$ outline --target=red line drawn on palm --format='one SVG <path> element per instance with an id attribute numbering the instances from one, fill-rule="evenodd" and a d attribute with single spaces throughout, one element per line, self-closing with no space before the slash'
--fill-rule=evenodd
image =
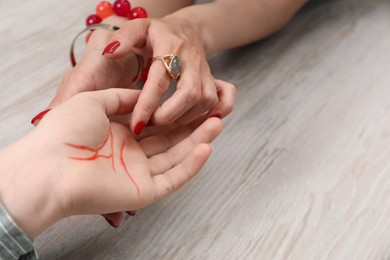
<path id="1" fill-rule="evenodd" d="M 88 151 L 94 153 L 89 157 L 80 157 L 68 156 L 69 159 L 81 161 L 92 161 L 96 160 L 100 158 L 107 159 L 111 159 L 112 169 L 116 172 L 115 162 L 114 149 L 114 136 L 112 131 L 110 127 L 110 133 L 109 135 L 100 147 L 96 148 L 92 148 L 84 145 L 78 145 L 69 143 L 65 143 L 65 145 L 79 150 L 83 150 Z M 126 174 L 130 180 L 136 188 L 138 197 L 140 196 L 140 190 L 137 184 L 128 169 L 123 156 L 125 145 L 125 140 L 123 140 L 119 156 L 120 162 Z M 110 143 L 110 153 L 106 154 L 99 153 L 107 146 L 107 143 Z"/>

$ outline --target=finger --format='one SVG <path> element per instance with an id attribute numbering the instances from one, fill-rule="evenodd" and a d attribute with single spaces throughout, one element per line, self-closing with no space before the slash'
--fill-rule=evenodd
<path id="1" fill-rule="evenodd" d="M 109 116 L 110 121 L 111 121 L 121 124 L 126 127 L 128 128 L 129 126 L 129 122 L 131 115 L 132 114 L 125 114 L 121 115 L 115 115 Z"/>
<path id="2" fill-rule="evenodd" d="M 149 19 L 136 19 L 134 20 L 128 21 L 118 30 L 114 33 L 110 40 L 108 45 L 104 49 L 102 53 L 105 57 L 113 59 L 121 57 L 125 55 L 133 50 L 133 48 L 141 48 L 145 46 L 146 42 L 147 35 L 147 31 L 150 21 Z"/>
<path id="3" fill-rule="evenodd" d="M 210 109 L 214 107 L 218 102 L 218 98 L 217 89 L 213 79 L 211 77 L 207 77 L 202 84 L 202 100 L 192 108 L 179 118 L 175 121 L 180 124 L 185 125 L 191 122 L 197 118 L 201 115 L 208 113 Z"/>
<path id="4" fill-rule="evenodd" d="M 204 121 L 208 119 L 208 115 L 204 115 L 199 117 L 191 123 L 184 126 L 176 123 L 173 123 L 166 126 L 148 125 L 145 128 L 141 134 L 137 137 L 135 138 L 139 141 L 145 139 L 149 137 L 163 135 L 168 133 L 180 127 L 185 127 L 187 126 L 191 128 L 191 129 L 195 129 L 201 125 Z"/>
<path id="5" fill-rule="evenodd" d="M 142 131 L 144 126 L 148 123 L 151 116 L 159 105 L 161 100 L 168 89 L 170 82 L 170 78 L 162 62 L 156 61 L 152 63 L 149 71 L 148 78 L 144 86 L 134 110 L 131 121 L 131 128 L 136 135 L 139 135 Z"/>
<path id="6" fill-rule="evenodd" d="M 130 113 L 133 109 L 138 98 L 140 91 L 131 89 L 119 89 L 115 88 L 113 89 L 109 89 L 97 91 L 88 92 L 84 92 L 78 95 L 81 97 L 89 98 L 100 104 L 105 111 L 108 116 L 116 114 L 125 114 Z"/>
<path id="7" fill-rule="evenodd" d="M 185 67 L 183 64 L 182 73 L 177 84 L 177 89 L 173 95 L 162 104 L 162 106 L 158 107 L 153 116 L 153 122 L 158 125 L 167 125 L 173 122 L 184 114 L 199 102 L 201 98 L 202 93 L 201 86 L 201 82 L 199 78 L 199 72 L 192 67 Z"/>
<path id="8" fill-rule="evenodd" d="M 236 89 L 234 85 L 230 83 L 220 80 L 215 80 L 216 85 L 219 98 L 219 102 L 210 110 L 209 115 L 211 117 L 216 117 L 223 118 L 232 112 L 234 106 L 236 94 Z"/>
<path id="9" fill-rule="evenodd" d="M 167 196 L 179 188 L 186 183 L 196 175 L 201 169 L 206 162 L 210 155 L 212 151 L 212 146 L 208 144 L 203 144 L 198 145 L 195 149 L 190 155 L 186 157 L 184 161 L 168 171 L 163 174 L 157 175 L 153 177 L 154 186 L 155 192 L 155 200 L 161 199 Z"/>
<path id="10" fill-rule="evenodd" d="M 203 143 L 209 143 L 217 137 L 221 131 L 223 127 L 221 120 L 216 118 L 210 118 L 197 128 L 193 133 L 176 144 L 172 143 L 178 139 L 171 139 L 170 143 L 166 144 L 168 149 L 165 152 L 157 154 L 149 158 L 150 171 L 153 176 L 160 174 L 172 168 L 181 163 L 184 159 L 198 144 Z M 170 149 L 168 146 L 174 144 Z M 165 144 L 160 144 L 160 149 L 163 145 Z"/>
<path id="11" fill-rule="evenodd" d="M 140 135 L 136 137 L 137 140 L 141 140 L 146 138 L 152 136 L 160 135 L 173 130 L 180 126 L 181 125 L 175 124 L 171 124 L 167 126 L 146 126 L 145 128 Z"/>
<path id="12" fill-rule="evenodd" d="M 181 126 L 183 127 L 176 128 L 175 131 L 171 131 L 167 133 L 155 136 L 148 137 L 140 141 L 140 144 L 147 157 L 151 157 L 152 156 L 163 152 L 167 150 L 179 142 L 187 137 L 191 134 L 192 130 L 189 126 Z"/>

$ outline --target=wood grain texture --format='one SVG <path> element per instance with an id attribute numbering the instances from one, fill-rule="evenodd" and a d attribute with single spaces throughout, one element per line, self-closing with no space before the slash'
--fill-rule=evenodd
<path id="1" fill-rule="evenodd" d="M 182 189 L 167 199 L 139 211 L 135 217 L 127 217 L 119 229 L 111 229 L 100 216 L 75 216 L 59 222 L 36 240 L 35 244 L 41 259 L 390 259 L 390 5 L 388 1 L 372 0 L 313 1 L 281 32 L 265 40 L 246 47 L 219 54 L 209 58 L 215 76 L 233 82 L 239 88 L 235 112 L 225 120 L 225 130 L 215 143 L 215 150 L 212 157 L 199 175 Z M 73 36 L 83 27 L 82 21 L 93 9 L 94 2 L 66 1 L 7 1 L 0 1 L 1 22 L 0 27 L 0 95 L 2 99 L 0 106 L 0 147 L 5 146 L 31 130 L 29 120 L 49 103 L 61 78 L 69 68 L 68 48 Z"/>

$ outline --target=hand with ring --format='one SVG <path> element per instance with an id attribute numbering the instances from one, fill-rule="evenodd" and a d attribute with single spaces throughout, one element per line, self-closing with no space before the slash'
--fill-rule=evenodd
<path id="1" fill-rule="evenodd" d="M 103 55 L 109 59 L 118 59 L 131 52 L 146 57 L 152 58 L 149 74 L 132 115 L 130 126 L 135 134 L 140 134 L 144 126 L 149 123 L 156 125 L 168 125 L 174 122 L 181 124 L 187 124 L 202 115 L 214 116 L 222 118 L 232 112 L 236 91 L 232 84 L 216 79 L 212 76 L 198 30 L 195 25 L 168 16 L 160 19 L 144 19 L 128 21 L 117 31 L 113 35 L 109 43 L 103 51 Z M 177 90 L 160 107 L 160 102 L 167 91 L 171 80 L 177 80 Z"/>

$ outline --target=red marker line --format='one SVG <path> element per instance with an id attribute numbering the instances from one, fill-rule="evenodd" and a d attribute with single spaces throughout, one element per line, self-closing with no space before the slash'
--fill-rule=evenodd
<path id="1" fill-rule="evenodd" d="M 140 196 L 140 192 L 139 188 L 137 184 L 128 170 L 126 165 L 124 161 L 123 154 L 124 149 L 125 145 L 125 141 L 124 139 L 122 146 L 120 154 L 120 161 L 127 175 L 134 185 L 136 187 L 137 191 L 138 197 Z"/>

